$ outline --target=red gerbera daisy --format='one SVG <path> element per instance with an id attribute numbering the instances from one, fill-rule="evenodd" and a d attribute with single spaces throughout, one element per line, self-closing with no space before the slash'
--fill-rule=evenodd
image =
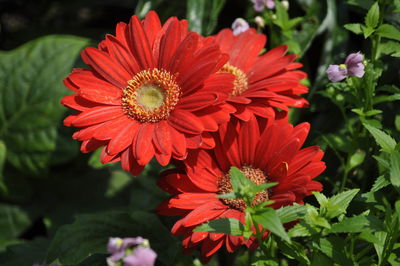
<path id="1" fill-rule="evenodd" d="M 109 35 L 100 43 L 98 48 L 89 47 L 82 51 L 82 59 L 91 69 L 75 69 L 65 80 L 65 85 L 75 93 L 62 99 L 64 105 L 80 112 L 66 118 L 64 122 L 66 126 L 73 126 L 82 128 L 74 134 L 73 138 L 83 141 L 81 148 L 82 152 L 90 152 L 104 145 L 101 157 L 103 163 L 121 160 L 122 167 L 136 175 L 140 173 L 144 166 L 155 156 L 159 163 L 164 166 L 168 164 L 171 158 L 184 159 L 188 149 L 211 148 L 215 145 L 209 132 L 217 130 L 219 124 L 227 122 L 234 109 L 221 104 L 227 97 L 232 88 L 233 75 L 216 72 L 228 61 L 228 56 L 221 53 L 217 44 L 198 45 L 200 36 L 196 33 L 188 31 L 187 21 L 172 17 L 162 26 L 156 13 L 151 11 L 142 22 L 134 15 L 128 24 L 119 23 L 116 28 L 116 36 Z"/>
<path id="2" fill-rule="evenodd" d="M 253 115 L 264 117 L 274 117 L 274 107 L 288 111 L 288 106 L 295 107 L 304 107 L 308 105 L 307 101 L 297 94 L 308 93 L 308 88 L 298 82 L 307 77 L 306 72 L 295 70 L 303 65 L 302 64 L 293 62 L 296 58 L 295 54 L 285 55 L 287 48 L 285 45 L 277 47 L 267 52 L 263 56 L 258 56 L 264 47 L 266 42 L 266 35 L 256 33 L 255 29 L 250 29 L 238 35 L 234 35 L 231 29 L 224 29 L 217 34 L 214 38 L 219 45 L 222 52 L 229 54 L 230 58 L 228 63 L 223 66 L 220 72 L 234 74 L 236 78 L 234 82 L 234 88 L 227 101 L 231 105 L 238 109 L 234 115 L 238 118 L 245 121 L 249 120 Z"/>
<path id="3" fill-rule="evenodd" d="M 201 246 L 201 259 L 205 264 L 217 250 L 223 246 L 231 253 L 242 244 L 249 246 L 255 243 L 250 239 L 246 241 L 240 236 L 225 235 L 220 233 L 193 232 L 193 228 L 207 221 L 222 218 L 234 218 L 244 223 L 244 212 L 246 205 L 242 199 L 218 199 L 218 195 L 230 192 L 232 188 L 229 171 L 232 166 L 239 168 L 244 175 L 257 184 L 263 184 L 269 182 L 278 182 L 278 185 L 265 191 L 258 193 L 254 200 L 254 204 L 273 199 L 273 208 L 278 208 L 295 203 L 302 204 L 305 196 L 310 195 L 312 191 L 322 191 L 322 185 L 312 179 L 319 175 L 325 168 L 325 164 L 321 159 L 324 153 L 316 146 L 301 149 L 309 130 L 309 123 L 303 123 L 294 127 L 284 119 L 278 120 L 269 119 L 265 126 L 258 122 L 254 117 L 247 122 L 241 122 L 236 119 L 220 127 L 220 131 L 216 135 L 216 147 L 212 150 L 197 150 L 190 153 L 184 163 L 185 167 L 165 171 L 159 181 L 159 187 L 174 196 L 163 202 L 158 208 L 159 214 L 171 216 L 183 216 L 172 228 L 172 234 L 184 236 L 182 243 L 185 253 Z"/>

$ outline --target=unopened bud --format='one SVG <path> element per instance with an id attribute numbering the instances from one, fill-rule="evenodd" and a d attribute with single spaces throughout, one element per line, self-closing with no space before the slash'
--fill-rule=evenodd
<path id="1" fill-rule="evenodd" d="M 266 27 L 265 26 L 265 20 L 260 16 L 256 16 L 254 19 L 255 24 L 259 27 L 262 28 Z"/>
<path id="2" fill-rule="evenodd" d="M 283 0 L 281 3 L 283 7 L 287 10 L 289 9 L 289 1 L 285 0 Z"/>

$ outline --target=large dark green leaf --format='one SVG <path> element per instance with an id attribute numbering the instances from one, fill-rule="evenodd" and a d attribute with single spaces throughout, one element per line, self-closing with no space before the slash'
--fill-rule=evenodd
<path id="1" fill-rule="evenodd" d="M 169 232 L 161 223 L 155 215 L 143 212 L 135 212 L 130 215 L 122 212 L 109 212 L 90 215 L 83 215 L 78 217 L 76 221 L 72 224 L 61 227 L 56 234 L 50 246 L 47 258 L 47 262 L 52 262 L 57 259 L 64 264 L 77 264 L 81 262 L 86 258 L 93 254 L 106 254 L 106 248 L 109 237 L 131 237 L 140 236 L 149 239 L 151 247 L 155 250 L 158 255 L 157 259 L 164 264 L 172 264 L 178 248 Z"/>
<path id="2" fill-rule="evenodd" d="M 8 247 L 6 252 L 0 254 L 0 265 L 5 266 L 26 266 L 24 265 L 30 266 L 34 264 L 43 264 L 46 255 L 48 244 L 48 240 L 40 238 L 32 241 L 20 244 L 14 245 Z"/>
<path id="3" fill-rule="evenodd" d="M 5 142 L 7 149 L 7 160 L 15 167 L 25 172 L 37 175 L 48 167 L 52 152 L 56 150 L 57 128 L 60 124 L 60 118 L 65 110 L 60 104 L 60 99 L 69 92 L 62 84 L 62 79 L 69 73 L 78 53 L 87 43 L 86 39 L 70 36 L 55 35 L 39 38 L 9 52 L 0 52 L 0 138 Z"/>
<path id="4" fill-rule="evenodd" d="M 18 237 L 19 234 L 26 229 L 31 223 L 27 213 L 17 206 L 8 204 L 0 204 L 0 238 L 13 238 Z"/>

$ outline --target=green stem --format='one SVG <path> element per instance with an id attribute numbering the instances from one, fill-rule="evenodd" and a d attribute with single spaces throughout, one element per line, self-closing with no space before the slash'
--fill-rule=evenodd
<path id="1" fill-rule="evenodd" d="M 259 243 L 259 245 L 265 256 L 268 256 L 268 250 L 266 250 L 263 244 L 262 237 L 262 232 L 260 232 L 258 224 L 256 223 L 252 217 L 251 218 L 252 222 L 254 227 L 255 227 L 256 233 L 256 237 Z"/>

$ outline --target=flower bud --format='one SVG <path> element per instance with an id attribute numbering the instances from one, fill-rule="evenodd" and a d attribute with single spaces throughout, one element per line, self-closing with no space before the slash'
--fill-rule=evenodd
<path id="1" fill-rule="evenodd" d="M 262 28 L 266 27 L 265 26 L 265 20 L 260 16 L 256 16 L 254 19 L 255 24 L 259 27 Z"/>

